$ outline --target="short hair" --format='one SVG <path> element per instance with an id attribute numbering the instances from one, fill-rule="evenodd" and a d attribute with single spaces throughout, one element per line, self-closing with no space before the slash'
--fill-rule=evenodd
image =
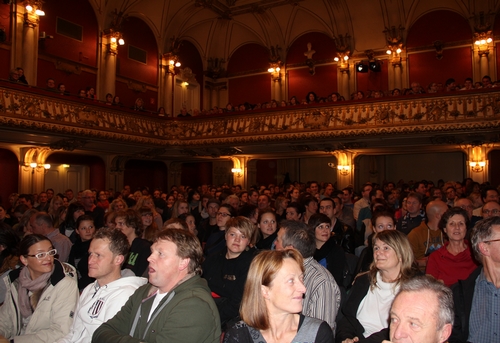
<path id="1" fill-rule="evenodd" d="M 418 275 L 401 284 L 400 289 L 396 297 L 405 292 L 408 293 L 425 291 L 429 291 L 436 295 L 438 300 L 437 305 L 438 305 L 437 322 L 437 330 L 441 330 L 447 323 L 453 325 L 454 321 L 454 309 L 453 294 L 450 288 L 446 286 L 441 282 L 437 281 L 433 276 L 427 275 Z"/>
<path id="2" fill-rule="evenodd" d="M 313 196 L 306 196 L 303 200 L 304 207 L 305 206 L 307 206 L 311 203 L 309 202 L 313 202 L 313 201 L 317 203 L 317 204 L 319 203 L 317 199 Z"/>
<path id="3" fill-rule="evenodd" d="M 38 225 L 42 225 L 44 224 L 48 226 L 49 228 L 53 226 L 53 221 L 49 214 L 45 212 L 38 212 L 33 215 L 35 219 L 36 224 Z"/>
<path id="4" fill-rule="evenodd" d="M 122 203 L 123 207 L 122 211 L 123 210 L 125 210 L 129 207 L 128 206 L 126 202 L 126 201 L 121 198 L 117 198 L 112 201 L 109 207 L 111 211 L 117 211 L 117 207 L 118 203 Z"/>
<path id="5" fill-rule="evenodd" d="M 459 207 L 455 206 L 447 210 L 441 217 L 440 222 L 439 220 L 438 226 L 441 230 L 445 230 L 448 221 L 452 216 L 456 215 L 460 215 L 464 217 L 466 229 L 468 227 L 469 223 L 469 219 L 467 211 Z"/>
<path id="6" fill-rule="evenodd" d="M 214 198 L 210 198 L 208 201 L 206 206 L 208 207 L 209 205 L 214 203 L 218 205 L 219 207 L 220 205 L 220 201 L 218 199 Z M 211 194 L 210 195 L 211 197 Z"/>
<path id="7" fill-rule="evenodd" d="M 231 205 L 227 204 L 224 204 L 220 205 L 219 209 L 221 208 L 225 208 L 229 211 L 230 215 L 231 218 L 235 217 L 237 213 L 236 212 L 236 211 Z"/>
<path id="8" fill-rule="evenodd" d="M 296 210 L 297 214 L 303 214 L 305 212 L 305 208 L 304 207 L 301 203 L 297 202 L 292 202 L 288 204 L 287 209 L 290 208 L 294 208 Z"/>
<path id="9" fill-rule="evenodd" d="M 333 199 L 329 197 L 326 197 L 322 199 L 319 202 L 320 205 L 321 203 L 321 202 L 325 201 L 329 201 L 331 202 L 334 209 L 335 209 L 336 205 L 334 200 Z"/>
<path id="10" fill-rule="evenodd" d="M 421 205 L 423 201 L 422 195 L 420 193 L 414 192 L 410 192 L 406 197 L 407 199 L 411 197 L 412 198 L 416 199 Z"/>
<path id="11" fill-rule="evenodd" d="M 186 219 L 176 218 L 171 218 L 164 223 L 163 226 L 164 229 L 167 229 L 169 225 L 174 224 L 179 224 L 183 229 L 184 230 L 188 231 L 189 229 L 185 220 Z M 182 216 L 185 214 L 181 215 Z"/>
<path id="12" fill-rule="evenodd" d="M 249 238 L 249 244 L 255 244 L 256 238 L 256 234 L 255 225 L 247 218 L 243 216 L 236 216 L 238 217 L 231 218 L 227 221 L 225 227 L 226 227 L 226 231 L 231 228 L 233 227 L 239 230 L 240 231 Z"/>
<path id="13" fill-rule="evenodd" d="M 142 220 L 140 217 L 138 212 L 132 209 L 128 209 L 117 212 L 115 218 L 115 223 L 117 218 L 123 218 L 125 221 L 126 226 L 131 227 L 135 229 L 135 233 L 137 237 L 142 237 L 143 230 L 142 225 Z"/>
<path id="14" fill-rule="evenodd" d="M 308 221 L 308 226 L 312 231 L 314 234 L 316 227 L 317 227 L 321 224 L 325 223 L 329 223 L 331 226 L 332 222 L 331 220 L 327 215 L 320 213 L 316 213 L 311 216 Z"/>
<path id="15" fill-rule="evenodd" d="M 29 234 L 22 239 L 19 246 L 19 256 L 24 256 L 26 257 L 29 253 L 29 248 L 35 244 L 42 241 L 49 241 L 53 247 L 51 240 L 50 242 L 50 239 L 43 235 L 37 234 Z"/>
<path id="16" fill-rule="evenodd" d="M 201 266 L 203 258 L 203 251 L 200 243 L 197 237 L 192 234 L 188 231 L 179 229 L 164 229 L 158 233 L 153 243 L 156 243 L 161 240 L 169 241 L 175 244 L 177 248 L 177 255 L 181 258 L 189 258 L 188 272 L 200 275 L 202 271 Z"/>
<path id="17" fill-rule="evenodd" d="M 243 321 L 248 325 L 259 330 L 265 330 L 269 328 L 270 324 L 265 300 L 262 295 L 262 286 L 271 286 L 279 271 L 282 267 L 285 259 L 292 259 L 298 264 L 303 274 L 304 272 L 303 259 L 299 252 L 293 249 L 287 249 L 282 251 L 272 250 L 261 252 L 254 258 L 250 266 L 244 289 L 240 310 L 240 315 Z"/>
<path id="18" fill-rule="evenodd" d="M 491 186 L 487 186 L 481 190 L 481 195 L 482 199 L 485 199 L 487 196 L 487 192 L 490 191 L 495 191 L 497 194 L 498 195 L 499 193 L 497 189 L 495 187 Z M 22 195 L 18 196 L 21 197 L 22 197 Z"/>
<path id="19" fill-rule="evenodd" d="M 396 281 L 395 285 L 405 282 L 415 275 L 416 270 L 413 268 L 414 256 L 409 240 L 405 234 L 397 230 L 386 230 L 375 234 L 372 241 L 374 246 L 376 240 L 379 240 L 393 249 L 401 263 L 401 268 L 398 280 Z M 370 278 L 370 286 L 372 289 L 377 286 L 377 277 L 378 269 L 374 260 L 370 266 L 369 274 Z"/>
<path id="20" fill-rule="evenodd" d="M 282 238 L 282 244 L 283 248 L 291 246 L 299 251 L 304 258 L 312 257 L 316 249 L 315 234 L 310 230 L 304 222 L 285 220 L 280 223 L 281 230 L 282 228 L 285 232 Z"/>
<path id="21" fill-rule="evenodd" d="M 75 225 L 75 229 L 79 229 L 80 223 L 84 221 L 92 221 L 90 222 L 94 223 L 94 218 L 92 216 L 88 215 L 81 215 L 76 221 Z"/>
<path id="22" fill-rule="evenodd" d="M 34 203 L 34 198 L 32 194 L 20 194 L 18 198 L 18 200 L 22 198 L 23 198 L 27 201 L 29 201 L 32 206 Z"/>
<path id="23" fill-rule="evenodd" d="M 482 254 L 479 248 L 479 244 L 490 239 L 492 235 L 492 227 L 495 225 L 500 225 L 500 216 L 492 216 L 494 217 L 487 218 L 480 221 L 476 224 L 472 230 L 471 235 L 471 243 L 475 257 L 480 262 L 482 262 Z"/>
<path id="24" fill-rule="evenodd" d="M 122 255 L 126 257 L 130 249 L 130 245 L 126 236 L 122 231 L 114 229 L 108 228 L 100 228 L 96 233 L 93 239 L 101 239 L 109 241 L 109 250 L 115 255 Z"/>
<path id="25" fill-rule="evenodd" d="M 264 214 L 269 214 L 269 213 L 273 215 L 276 221 L 277 222 L 278 222 L 276 213 L 275 212 L 272 208 L 267 208 L 260 211 L 259 211 L 257 223 L 260 223 Z"/>
<path id="26" fill-rule="evenodd" d="M 392 219 L 393 220 L 393 224 L 395 225 L 397 221 L 396 221 L 393 210 L 389 208 L 383 208 L 379 210 L 375 209 L 372 214 L 371 222 L 373 227 L 375 227 L 376 220 L 381 217 L 388 217 Z"/>

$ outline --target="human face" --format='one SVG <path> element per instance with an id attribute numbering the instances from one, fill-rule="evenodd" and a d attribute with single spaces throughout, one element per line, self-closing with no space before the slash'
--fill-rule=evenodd
<path id="1" fill-rule="evenodd" d="M 154 209 L 154 203 L 152 199 L 146 199 L 143 203 L 143 205 L 152 209 L 153 207 Z"/>
<path id="2" fill-rule="evenodd" d="M 258 224 L 258 226 L 264 238 L 266 238 L 271 235 L 276 231 L 277 227 L 276 218 L 275 220 L 275 215 L 271 213 L 266 213 L 261 216 L 261 220 Z"/>
<path id="3" fill-rule="evenodd" d="M 75 222 L 80 216 L 81 216 L 85 214 L 85 212 L 81 209 L 76 210 L 73 214 L 73 218 Z"/>
<path id="4" fill-rule="evenodd" d="M 457 200 L 454 205 L 454 206 L 459 207 L 463 209 L 467 212 L 469 219 L 469 221 L 472 217 L 472 213 L 474 208 L 472 203 L 469 199 L 465 198 L 463 198 L 458 200 Z"/>
<path id="5" fill-rule="evenodd" d="M 253 205 L 257 205 L 259 197 L 259 194 L 256 192 L 252 192 L 249 198 L 250 203 L 255 204 Z"/>
<path id="6" fill-rule="evenodd" d="M 320 213 L 327 215 L 332 220 L 336 213 L 334 204 L 329 200 L 324 200 L 326 201 L 321 201 L 319 205 L 319 213 Z"/>
<path id="7" fill-rule="evenodd" d="M 270 316 L 273 316 L 285 314 L 300 313 L 302 310 L 303 297 L 306 290 L 303 281 L 304 276 L 300 267 L 294 259 L 287 258 L 282 261 L 284 262 L 269 286 L 262 286 L 262 291 L 266 304 L 267 309 Z"/>
<path id="8" fill-rule="evenodd" d="M 186 220 L 185 220 L 188 226 L 188 228 L 191 233 L 196 236 L 197 234 L 196 225 L 194 216 L 190 215 L 186 217 Z"/>
<path id="9" fill-rule="evenodd" d="M 446 195 L 448 200 L 454 200 L 456 197 L 456 192 L 454 188 L 451 187 L 446 190 Z"/>
<path id="10" fill-rule="evenodd" d="M 83 220 L 80 224 L 78 228 L 76 229 L 76 233 L 78 234 L 82 241 L 83 242 L 87 241 L 92 239 L 94 234 L 95 234 L 95 227 L 93 222 L 89 220 Z"/>
<path id="11" fill-rule="evenodd" d="M 320 223 L 315 229 L 315 235 L 316 243 L 322 244 L 321 245 L 326 242 L 331 236 L 331 224 L 329 223 Z"/>
<path id="12" fill-rule="evenodd" d="M 152 223 L 153 221 L 153 217 L 152 213 L 148 212 L 141 214 L 142 225 L 145 227 L 149 227 Z"/>
<path id="13" fill-rule="evenodd" d="M 458 214 L 450 217 L 447 222 L 444 231 L 447 234 L 450 241 L 455 241 L 460 242 L 464 240 L 467 231 L 466 222 L 465 218 L 462 215 Z"/>
<path id="14" fill-rule="evenodd" d="M 415 216 L 419 214 L 421 206 L 420 202 L 415 198 L 413 197 L 408 197 L 406 201 L 406 209 L 410 216 Z"/>
<path id="15" fill-rule="evenodd" d="M 247 247 L 249 243 L 250 239 L 242 232 L 234 227 L 232 227 L 227 230 L 225 235 L 226 237 L 226 242 L 228 258 L 235 258 L 239 256 Z"/>
<path id="16" fill-rule="evenodd" d="M 86 208 L 90 208 L 94 205 L 95 197 L 93 194 L 94 193 L 87 193 L 82 196 L 82 202 L 85 207 Z"/>
<path id="17" fill-rule="evenodd" d="M 333 186 L 331 185 L 327 185 L 329 186 L 326 186 L 324 193 L 324 194 L 326 197 L 330 197 L 333 191 Z"/>
<path id="18" fill-rule="evenodd" d="M 245 193 L 241 195 L 240 201 L 243 203 L 247 203 L 248 201 L 248 193 Z"/>
<path id="19" fill-rule="evenodd" d="M 291 198 L 294 200 L 297 200 L 299 197 L 300 193 L 298 189 L 294 189 L 291 194 Z"/>
<path id="20" fill-rule="evenodd" d="M 232 198 L 230 199 L 229 200 L 229 205 L 233 207 L 236 211 L 239 207 L 239 203 L 241 201 L 237 198 Z"/>
<path id="21" fill-rule="evenodd" d="M 47 254 L 44 258 L 40 259 L 34 256 L 21 256 L 20 258 L 22 263 L 29 269 L 30 275 L 33 280 L 46 273 L 51 272 L 53 267 L 54 261 L 54 256 L 50 256 Z M 34 244 L 29 248 L 28 255 L 35 255 L 39 253 L 47 252 L 53 249 L 52 243 L 48 240 L 44 240 Z"/>
<path id="22" fill-rule="evenodd" d="M 219 208 L 219 205 L 216 203 L 210 203 L 207 207 L 207 211 L 209 215 L 210 218 L 215 218 L 217 217 L 217 213 Z"/>
<path id="23" fill-rule="evenodd" d="M 319 189 L 319 187 L 317 183 L 312 183 L 310 186 L 310 191 L 313 196 L 315 194 L 318 193 Z"/>
<path id="24" fill-rule="evenodd" d="M 167 201 L 166 199 L 167 205 L 168 207 L 172 207 L 175 202 L 175 197 L 171 195 L 169 197 L 168 195 Z"/>
<path id="25" fill-rule="evenodd" d="M 115 220 L 115 228 L 121 231 L 126 235 L 129 240 L 129 242 L 133 240 L 134 239 L 129 239 L 132 238 L 136 238 L 135 229 L 132 227 L 127 226 L 126 222 L 124 217 L 116 217 Z"/>
<path id="26" fill-rule="evenodd" d="M 109 249 L 110 241 L 107 239 L 95 239 L 90 243 L 88 261 L 88 276 L 96 279 L 101 287 L 111 281 L 116 270 L 120 270 L 120 266 L 124 258 L 122 255 L 114 255 L 112 251 Z"/>
<path id="27" fill-rule="evenodd" d="M 279 251 L 284 250 L 285 248 L 283 245 L 283 237 L 285 233 L 285 229 L 284 228 L 280 228 L 282 229 L 278 230 L 277 237 L 275 241 L 275 249 Z"/>
<path id="28" fill-rule="evenodd" d="M 376 239 L 374 243 L 373 249 L 374 253 L 374 261 L 376 265 L 377 269 L 387 272 L 392 272 L 396 270 L 401 270 L 401 262 L 393 248 L 384 242 L 378 239 Z"/>
<path id="29" fill-rule="evenodd" d="M 217 213 L 216 222 L 217 220 L 217 226 L 220 228 L 224 228 L 226 223 L 231 217 L 231 215 L 228 209 L 224 207 L 220 207 Z"/>
<path id="30" fill-rule="evenodd" d="M 310 201 L 308 205 L 306 206 L 306 210 L 310 213 L 312 214 L 317 213 L 318 207 L 318 203 L 315 201 Z"/>
<path id="31" fill-rule="evenodd" d="M 260 209 L 264 209 L 268 207 L 269 207 L 269 201 L 268 196 L 264 195 L 262 195 L 258 197 L 258 208 Z"/>
<path id="32" fill-rule="evenodd" d="M 301 215 L 298 214 L 295 208 L 291 207 L 290 207 L 286 209 L 286 220 L 291 220 L 300 221 L 301 219 Z"/>
<path id="33" fill-rule="evenodd" d="M 350 194 L 347 190 L 343 190 L 342 193 L 342 200 L 344 204 L 346 203 L 350 203 L 351 199 L 351 195 Z"/>
<path id="34" fill-rule="evenodd" d="M 161 293 L 169 292 L 187 273 L 189 261 L 189 258 L 182 258 L 178 256 L 177 246 L 173 242 L 166 240 L 159 240 L 151 246 L 151 254 L 148 258 L 149 266 L 148 270 L 150 283 L 158 288 Z"/>
<path id="35" fill-rule="evenodd" d="M 47 194 L 45 193 L 40 193 L 38 200 L 39 200 L 39 203 L 43 204 L 47 203 L 48 199 Z"/>
<path id="36" fill-rule="evenodd" d="M 445 324 L 443 328 L 438 331 L 438 309 L 437 305 L 439 302 L 436 295 L 432 291 L 426 290 L 414 292 L 402 292 L 394 300 L 390 313 L 390 338 L 392 343 L 439 343 L 447 341 L 452 329 L 451 324 Z"/>
<path id="37" fill-rule="evenodd" d="M 368 199 L 369 197 L 369 193 L 371 192 L 372 188 L 372 186 L 365 186 L 362 192 L 362 194 L 363 198 Z"/>
<path id="38" fill-rule="evenodd" d="M 495 202 L 489 202 L 485 204 L 482 209 L 482 215 L 483 219 L 489 218 L 495 216 L 500 216 L 500 204 L 499 204 Z"/>
<path id="39" fill-rule="evenodd" d="M 184 214 L 189 212 L 188 208 L 188 204 L 183 202 L 179 204 L 177 209 L 178 211 L 178 215 Z"/>
<path id="40" fill-rule="evenodd" d="M 72 191 L 67 191 L 66 194 L 65 194 L 69 201 L 71 201 L 73 199 L 74 195 Z"/>
<path id="41" fill-rule="evenodd" d="M 387 230 L 394 230 L 396 229 L 395 224 L 393 218 L 389 217 L 381 216 L 383 217 L 378 217 L 375 222 L 375 226 L 373 229 L 376 233 L 381 232 Z"/>
<path id="42" fill-rule="evenodd" d="M 494 190 L 489 190 L 486 192 L 486 196 L 483 200 L 485 203 L 489 202 L 494 201 L 498 203 L 499 201 L 499 197 L 498 192 L 497 192 Z"/>

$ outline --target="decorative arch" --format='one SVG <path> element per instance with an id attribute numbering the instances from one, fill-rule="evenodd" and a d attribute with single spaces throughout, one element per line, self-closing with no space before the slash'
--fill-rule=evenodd
<path id="1" fill-rule="evenodd" d="M 45 163 L 53 165 L 61 164 L 76 165 L 83 165 L 89 167 L 89 188 L 93 189 L 97 189 L 101 190 L 106 188 L 106 167 L 105 163 L 101 157 L 92 155 L 84 155 L 71 153 L 59 152 L 54 152 L 45 158 Z"/>

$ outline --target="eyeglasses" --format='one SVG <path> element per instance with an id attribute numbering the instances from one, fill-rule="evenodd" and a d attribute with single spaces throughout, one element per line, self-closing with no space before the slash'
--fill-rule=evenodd
<path id="1" fill-rule="evenodd" d="M 488 243 L 500 241 L 500 239 L 494 239 L 496 240 L 491 240 L 483 241 L 483 243 Z"/>
<path id="2" fill-rule="evenodd" d="M 219 212 L 218 211 L 217 216 L 227 217 L 232 215 L 228 214 L 230 213 Z"/>
<path id="3" fill-rule="evenodd" d="M 55 256 L 57 253 L 57 249 L 53 249 L 46 252 L 42 252 L 32 255 L 26 255 L 24 256 L 31 257 L 35 257 L 39 260 L 43 259 L 47 256 Z"/>
<path id="4" fill-rule="evenodd" d="M 499 210 L 498 209 L 494 209 L 490 210 L 486 209 L 487 210 L 483 210 L 483 213 L 487 215 L 492 214 L 498 214 L 499 212 Z"/>

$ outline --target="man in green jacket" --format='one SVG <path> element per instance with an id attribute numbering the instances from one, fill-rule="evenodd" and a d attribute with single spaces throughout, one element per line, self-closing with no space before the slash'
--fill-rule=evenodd
<path id="1" fill-rule="evenodd" d="M 203 252 L 198 239 L 187 231 L 176 229 L 167 229 L 160 232 L 151 248 L 152 253 L 148 259 L 149 263 L 149 283 L 139 288 L 116 315 L 97 329 L 93 335 L 92 342 L 107 343 L 143 342 L 210 343 L 220 343 L 220 323 L 218 311 L 205 280 L 200 278 Z"/>

